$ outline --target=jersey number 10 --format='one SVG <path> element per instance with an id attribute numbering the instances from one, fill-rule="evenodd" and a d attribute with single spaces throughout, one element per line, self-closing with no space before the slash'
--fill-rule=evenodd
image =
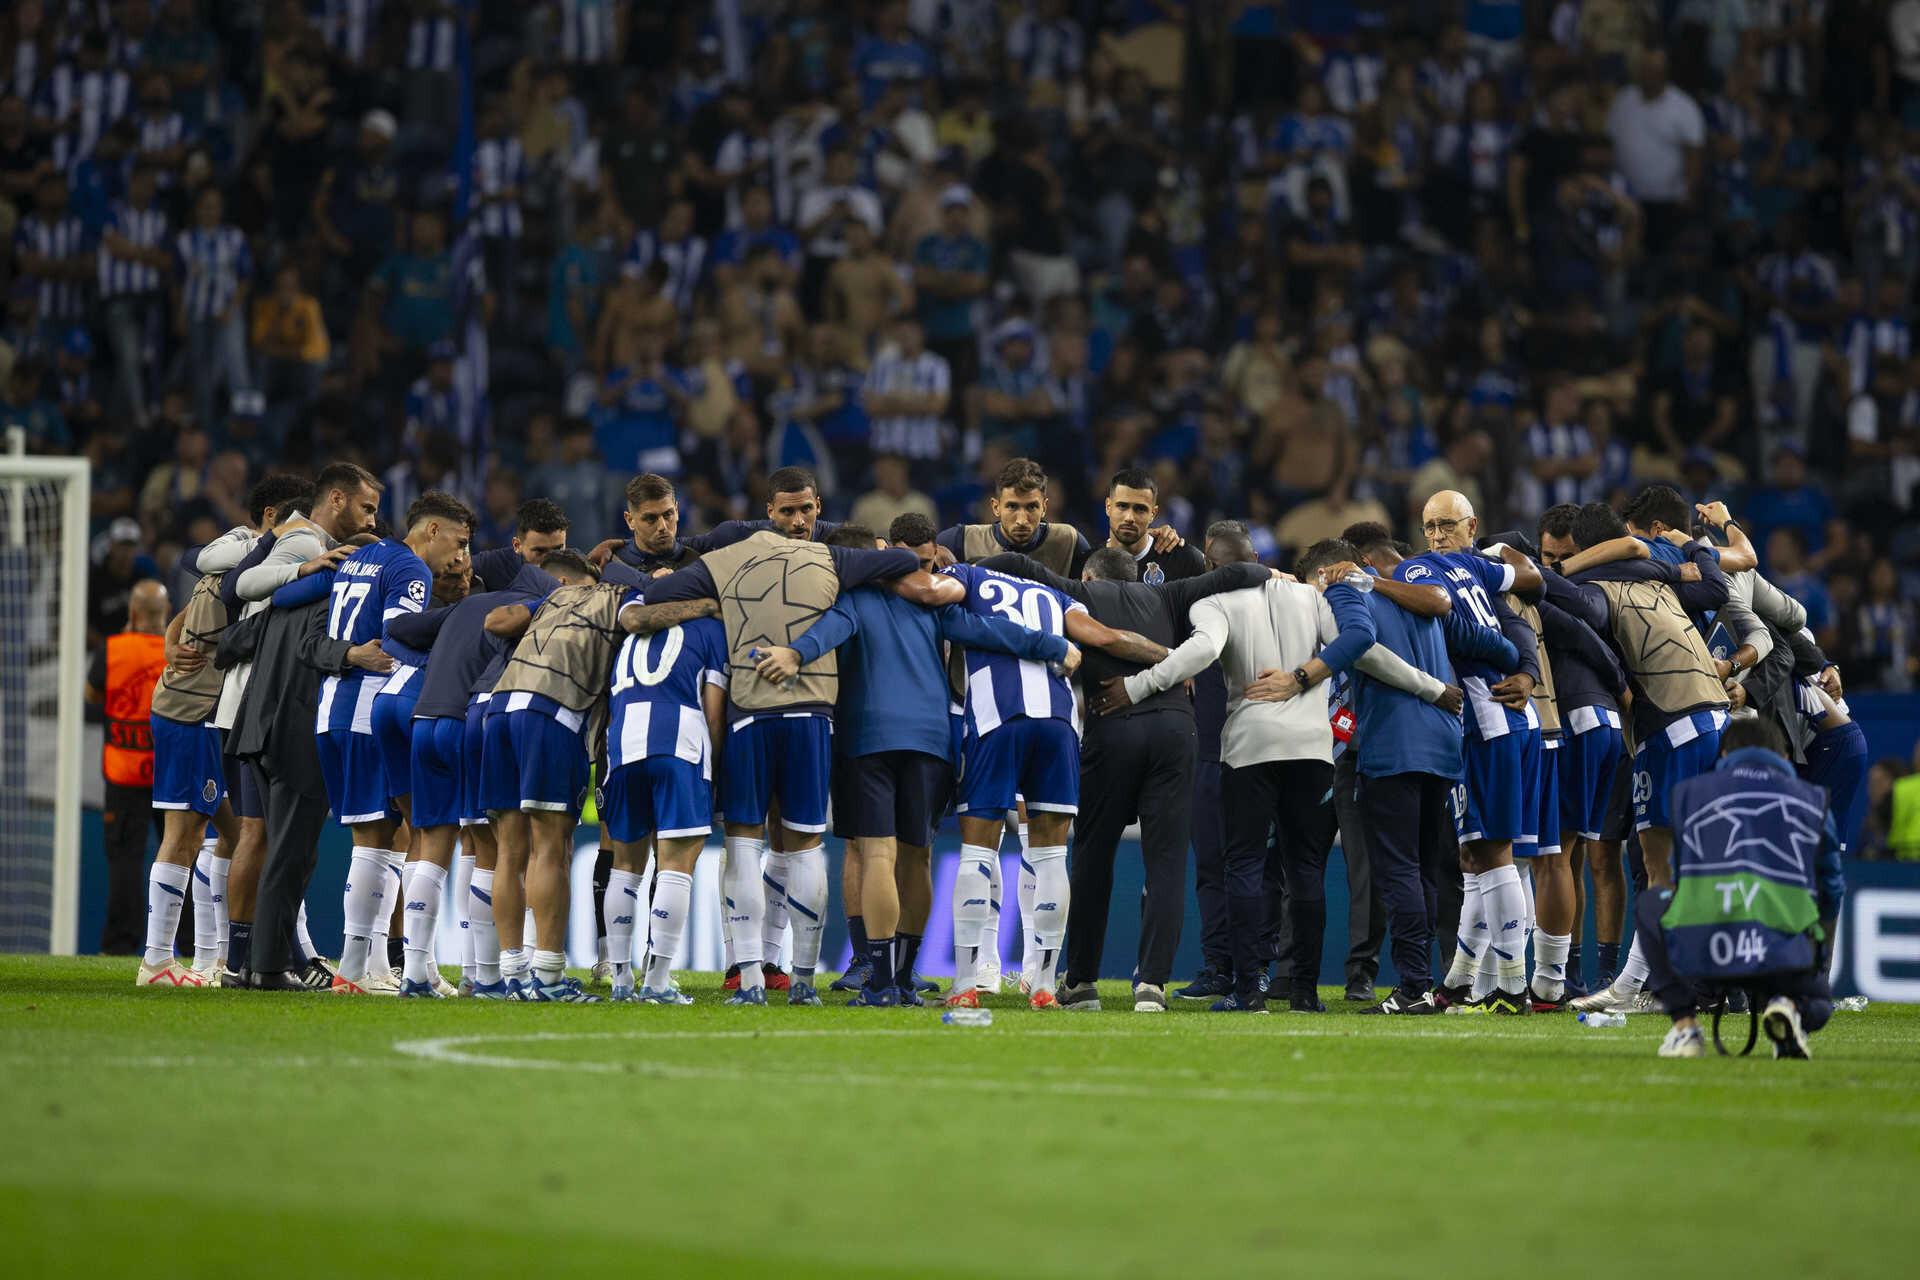
<path id="1" fill-rule="evenodd" d="M 656 686 L 667 678 L 684 646 L 684 631 L 676 626 L 656 635 L 627 637 L 615 664 L 611 693 L 617 695 L 636 686 Z M 650 652 L 653 640 L 664 638 L 656 665 Z"/>

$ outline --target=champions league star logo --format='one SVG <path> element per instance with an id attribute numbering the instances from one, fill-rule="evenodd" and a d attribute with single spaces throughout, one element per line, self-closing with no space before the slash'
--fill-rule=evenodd
<path id="1" fill-rule="evenodd" d="M 1165 581 L 1164 571 L 1158 562 L 1150 562 L 1146 566 L 1141 579 L 1143 583 L 1153 586 L 1163 585 Z"/>
<path id="2" fill-rule="evenodd" d="M 746 655 L 756 648 L 788 647 L 819 618 L 823 608 L 795 603 L 798 599 L 823 597 L 830 603 L 837 596 L 838 582 L 830 563 L 803 557 L 804 548 L 777 550 L 746 563 L 720 588 L 719 596 L 729 636 L 734 638 L 733 664 L 738 667 L 755 665 Z M 779 610 L 760 609 L 749 625 L 750 613 L 763 602 L 789 606 Z"/>

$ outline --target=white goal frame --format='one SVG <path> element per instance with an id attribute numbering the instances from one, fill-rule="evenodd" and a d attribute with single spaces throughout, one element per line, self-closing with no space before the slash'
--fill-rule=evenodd
<path id="1" fill-rule="evenodd" d="M 56 619 L 58 699 L 54 750 L 55 782 L 49 937 L 50 954 L 76 954 L 81 866 L 80 836 L 83 775 L 83 744 L 90 489 L 91 466 L 86 458 L 21 456 L 17 435 L 6 452 L 0 452 L 0 489 L 7 493 L 7 545 L 18 546 L 26 542 L 25 488 L 29 483 L 53 481 L 61 484 L 60 602 Z"/>

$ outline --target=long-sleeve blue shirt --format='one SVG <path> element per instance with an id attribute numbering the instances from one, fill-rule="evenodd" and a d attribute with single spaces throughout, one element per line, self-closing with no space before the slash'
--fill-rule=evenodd
<path id="1" fill-rule="evenodd" d="M 956 605 L 930 610 L 912 604 L 885 590 L 866 589 L 848 592 L 793 645 L 805 666 L 830 650 L 839 648 L 840 695 L 836 715 L 835 745 L 840 754 L 855 757 L 896 750 L 912 750 L 950 760 L 952 744 L 942 640 L 1039 661 L 1063 661 L 1068 647 L 1064 638 L 999 620 L 980 617 Z"/>
<path id="2" fill-rule="evenodd" d="M 485 631 L 484 620 L 493 607 L 530 602 L 553 590 L 558 582 L 539 568 L 523 565 L 505 590 L 472 595 L 451 606 L 393 618 L 388 625 L 388 636 L 429 654 L 414 715 L 418 718 L 464 717 L 471 694 L 496 658 L 503 663 L 510 646 Z"/>

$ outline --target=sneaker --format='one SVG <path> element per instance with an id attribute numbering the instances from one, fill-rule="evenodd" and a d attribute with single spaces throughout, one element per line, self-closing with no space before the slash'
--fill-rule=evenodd
<path id="1" fill-rule="evenodd" d="M 894 989 L 899 1007 L 927 1007 L 928 1001 L 916 987 L 899 987 Z M 934 995 L 938 996 L 938 988 L 935 987 Z"/>
<path id="2" fill-rule="evenodd" d="M 1167 1011 L 1166 995 L 1163 987 L 1155 984 L 1141 983 L 1133 987 L 1134 1011 L 1138 1013 L 1163 1013 Z"/>
<path id="3" fill-rule="evenodd" d="M 585 985 L 590 986 L 612 985 L 613 965 L 610 959 L 598 959 L 590 968 L 588 980 Z"/>
<path id="4" fill-rule="evenodd" d="M 366 994 L 391 997 L 398 996 L 401 984 L 388 967 L 382 964 L 373 964 L 359 984 Z"/>
<path id="5" fill-rule="evenodd" d="M 1097 988 L 1094 983 L 1069 984 L 1061 989 L 1054 1003 L 1064 1009 L 1074 1012 L 1099 1012 L 1102 1008 Z M 1036 1002 L 1033 1007 L 1040 1007 L 1036 1001 L 1043 992 L 1036 992 L 1031 999 Z"/>
<path id="6" fill-rule="evenodd" d="M 202 988 L 210 985 L 209 975 L 201 973 L 173 958 L 169 958 L 166 964 L 159 966 L 151 966 L 143 962 L 139 967 L 136 978 L 136 985 L 141 987 L 154 986 L 168 988 Z"/>
<path id="7" fill-rule="evenodd" d="M 1193 1000 L 1214 1000 L 1230 994 L 1232 987 L 1225 973 L 1204 967 L 1188 985 L 1173 992 L 1175 998 Z"/>
<path id="8" fill-rule="evenodd" d="M 850 999 L 845 1002 L 848 1007 L 859 1008 L 890 1008 L 899 1006 L 901 993 L 897 988 L 876 989 L 869 986 L 861 989 Z"/>
<path id="9" fill-rule="evenodd" d="M 1708 1056 L 1708 1048 L 1705 1036 L 1697 1024 L 1685 1027 L 1675 1023 L 1669 1030 L 1658 1049 L 1658 1056 L 1662 1058 L 1704 1058 Z"/>
<path id="10" fill-rule="evenodd" d="M 722 989 L 729 992 L 740 990 L 739 966 L 735 964 L 728 967 L 725 973 Z"/>
<path id="11" fill-rule="evenodd" d="M 456 996 L 463 999 L 472 997 L 475 993 L 475 983 L 472 978 L 463 974 L 462 978 L 456 989 Z"/>
<path id="12" fill-rule="evenodd" d="M 1472 1003 L 1470 984 L 1452 986 L 1442 983 L 1435 988 L 1431 994 L 1436 1007 L 1444 1011 L 1457 1007 L 1464 1007 Z"/>
<path id="13" fill-rule="evenodd" d="M 937 982 L 921 977 L 917 973 L 909 975 L 912 989 L 921 994 L 934 995 L 939 994 L 940 988 Z"/>
<path id="14" fill-rule="evenodd" d="M 1257 995 L 1244 1005 L 1238 998 L 1237 993 L 1229 993 L 1225 998 L 1209 1006 L 1210 1012 L 1227 1013 L 1245 1013 L 1268 1014 L 1268 1010 L 1265 995 Z"/>
<path id="15" fill-rule="evenodd" d="M 1412 1016 L 1437 1014 L 1439 1010 L 1430 992 L 1412 993 L 1396 989 L 1377 1004 L 1360 1010 L 1360 1014 L 1375 1015 L 1408 1015 Z"/>
<path id="16" fill-rule="evenodd" d="M 765 962 L 762 967 L 765 988 L 769 991 L 787 991 L 791 989 L 791 981 L 789 975 L 777 965 Z"/>
<path id="17" fill-rule="evenodd" d="M 515 1002 L 529 1002 L 533 1000 L 534 980 L 530 970 L 526 973 L 515 977 L 502 977 L 506 992 L 505 999 Z"/>
<path id="18" fill-rule="evenodd" d="M 485 983 L 477 980 L 472 985 L 471 994 L 473 998 L 503 1001 L 509 998 L 508 984 L 503 980 L 491 983 Z"/>
<path id="19" fill-rule="evenodd" d="M 790 985 L 787 1003 L 791 1006 L 821 1007 L 823 1003 L 814 985 L 804 980 L 794 980 Z M 777 990 L 769 981 L 768 990 Z"/>
<path id="20" fill-rule="evenodd" d="M 1664 1004 L 1651 992 L 1643 989 L 1633 996 L 1627 1008 L 1617 1011 L 1629 1014 L 1664 1014 L 1666 1010 Z"/>
<path id="21" fill-rule="evenodd" d="M 1505 992 L 1497 988 L 1475 1003 L 1487 1014 L 1502 1016 L 1525 1016 L 1533 1013 L 1533 1005 L 1530 993 L 1524 990 L 1517 992 Z"/>
<path id="22" fill-rule="evenodd" d="M 734 991 L 723 1003 L 728 1006 L 742 1006 L 765 1007 L 767 1003 L 767 995 L 765 987 L 751 988 L 742 987 Z"/>
<path id="23" fill-rule="evenodd" d="M 613 985 L 607 998 L 609 1002 L 620 1003 L 627 1003 L 638 1002 L 638 998 L 635 988 L 631 985 Z"/>
<path id="24" fill-rule="evenodd" d="M 976 963 L 975 980 L 976 989 L 985 994 L 996 994 L 1001 991 L 1003 979 L 1002 970 L 997 957 L 989 957 L 984 960 Z"/>
<path id="25" fill-rule="evenodd" d="M 1610 984 L 1598 988 L 1589 995 L 1576 998 L 1568 1002 L 1568 1006 L 1574 1013 L 1597 1012 L 1625 1014 L 1629 1012 L 1636 997 L 1641 994 L 1637 989 L 1620 991 Z"/>
<path id="26" fill-rule="evenodd" d="M 1316 989 L 1304 988 L 1294 988 L 1289 1000 L 1289 1012 L 1324 1013 L 1328 1011 L 1326 1005 L 1318 997 Z"/>
<path id="27" fill-rule="evenodd" d="M 435 999 L 444 998 L 432 982 L 403 980 L 397 995 L 401 998 L 422 998 Z"/>
<path id="28" fill-rule="evenodd" d="M 1538 991 L 1530 988 L 1528 992 L 1531 1002 L 1532 1012 L 1537 1013 L 1548 1013 L 1562 1011 L 1568 1007 L 1569 995 L 1564 989 L 1561 997 L 1554 999 L 1540 995 Z"/>
<path id="29" fill-rule="evenodd" d="M 244 989 L 252 985 L 250 979 L 246 973 L 228 968 L 223 963 L 217 971 L 215 979 L 217 985 L 224 989 Z"/>
<path id="30" fill-rule="evenodd" d="M 1797 1007 L 1791 999 L 1781 996 L 1773 998 L 1767 1005 L 1761 1017 L 1761 1029 L 1773 1043 L 1773 1056 L 1777 1059 L 1810 1059 L 1808 1044 Z"/>
<path id="31" fill-rule="evenodd" d="M 437 965 L 429 965 L 429 983 L 441 998 L 457 998 L 460 993 L 459 988 L 447 980 Z"/>
<path id="32" fill-rule="evenodd" d="M 834 992 L 857 992 L 865 989 L 871 979 L 873 970 L 872 963 L 863 957 L 856 957 L 844 974 L 829 984 L 829 991 Z"/>
<path id="33" fill-rule="evenodd" d="M 563 975 L 559 981 L 551 983 L 544 982 L 536 975 L 529 974 L 529 995 L 524 998 L 531 1002 L 553 1002 L 582 1004 L 603 1002 L 603 997 L 587 992 L 579 979 Z"/>
<path id="34" fill-rule="evenodd" d="M 1042 988 L 1034 992 L 1029 998 L 1030 1008 L 1036 1011 L 1041 1011 L 1062 1008 L 1061 1003 L 1053 992 Z M 1097 999 L 1093 1007 L 1098 1010 Z"/>
<path id="35" fill-rule="evenodd" d="M 643 985 L 638 990 L 635 996 L 637 1002 L 646 1004 L 680 1006 L 694 1004 L 694 999 L 675 986 L 670 985 L 664 989 L 648 987 Z"/>
<path id="36" fill-rule="evenodd" d="M 337 973 L 337 965 L 324 957 L 311 957 L 301 970 L 297 971 L 313 990 L 325 991 L 330 989 L 332 980 Z"/>
<path id="37" fill-rule="evenodd" d="M 331 993 L 345 995 L 365 995 L 369 993 L 364 979 L 359 980 L 349 979 L 341 975 L 336 974 L 329 988 Z"/>
<path id="38" fill-rule="evenodd" d="M 981 1007 L 978 989 L 970 988 L 963 991 L 956 991 L 948 995 L 943 1002 L 945 1008 L 964 1008 L 977 1009 Z"/>

